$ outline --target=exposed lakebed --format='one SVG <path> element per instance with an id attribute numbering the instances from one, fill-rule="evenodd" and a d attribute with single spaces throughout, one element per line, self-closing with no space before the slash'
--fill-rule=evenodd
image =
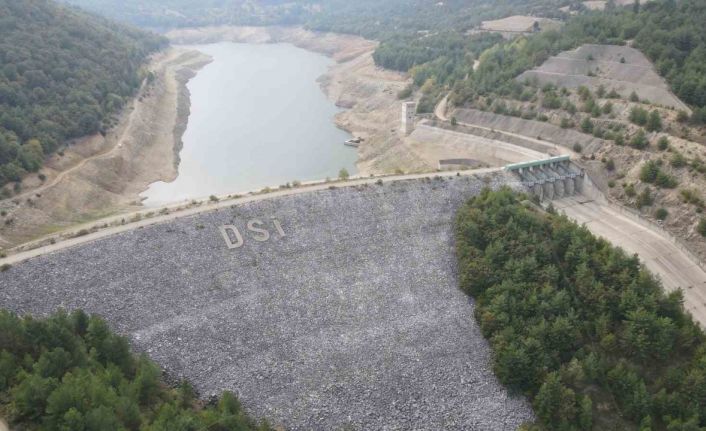
<path id="1" fill-rule="evenodd" d="M 333 62 L 327 57 L 286 44 L 240 44 L 224 42 L 190 47 L 210 55 L 214 60 L 202 69 L 187 85 L 190 93 L 191 112 L 183 139 L 178 175 L 174 182 L 155 182 L 142 195 L 147 205 L 157 205 L 216 194 L 231 194 L 255 190 L 268 186 L 273 187 L 289 182 L 336 177 L 341 167 L 355 173 L 356 150 L 342 145 L 351 135 L 335 126 L 333 119 L 340 110 L 324 94 L 317 81 Z"/>

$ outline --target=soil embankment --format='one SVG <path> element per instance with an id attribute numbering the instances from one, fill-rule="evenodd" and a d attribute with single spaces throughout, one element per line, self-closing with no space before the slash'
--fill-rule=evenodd
<path id="1" fill-rule="evenodd" d="M 140 205 L 139 195 L 151 182 L 172 180 L 177 175 L 178 155 L 189 112 L 189 96 L 185 85 L 198 69 L 211 60 L 199 52 L 176 48 L 171 48 L 154 57 L 149 66 L 155 78 L 144 83 L 137 96 L 125 109 L 117 125 L 104 136 L 98 134 L 77 140 L 63 151 L 51 157 L 41 172 L 47 178 L 42 182 L 35 176 L 26 179 L 23 184 L 25 191 L 21 194 L 0 202 L 0 208 L 4 214 L 0 228 L 0 247 L 8 247 L 57 230 L 111 213 L 131 210 Z"/>
<path id="2" fill-rule="evenodd" d="M 313 32 L 300 28 L 278 27 L 241 27 L 219 26 L 181 29 L 175 30 L 166 34 L 174 44 L 200 44 L 227 41 L 246 43 L 289 43 L 301 48 L 324 54 L 337 61 L 319 80 L 322 89 L 336 105 L 346 109 L 336 116 L 336 125 L 363 139 L 358 149 L 358 168 L 361 175 L 386 173 L 402 170 L 408 172 L 427 171 L 431 168 L 405 144 L 399 133 L 400 115 L 400 102 L 396 95 L 408 84 L 408 77 L 404 74 L 376 67 L 372 55 L 378 43 L 355 36 Z"/>

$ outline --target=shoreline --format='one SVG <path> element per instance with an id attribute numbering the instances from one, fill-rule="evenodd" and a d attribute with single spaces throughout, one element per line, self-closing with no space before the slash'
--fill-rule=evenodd
<path id="1" fill-rule="evenodd" d="M 178 174 L 183 134 L 187 128 L 190 109 L 190 95 L 186 84 L 211 59 L 206 54 L 179 46 L 222 42 L 227 41 L 245 43 L 286 43 L 330 57 L 335 61 L 317 81 L 325 95 L 343 110 L 334 116 L 334 124 L 354 136 L 363 138 L 365 142 L 357 148 L 356 168 L 361 176 L 399 172 L 417 173 L 436 170 L 407 149 L 398 133 L 400 100 L 395 96 L 410 80 L 405 74 L 381 69 L 375 65 L 372 55 L 378 43 L 355 36 L 330 33 L 317 33 L 295 27 L 199 27 L 174 30 L 166 34 L 173 46 L 155 55 L 148 67 L 157 77 L 151 85 L 145 85 L 125 108 L 118 124 L 104 138 L 99 135 L 82 138 L 67 147 L 64 157 L 54 156 L 42 170 L 48 176 L 45 183 L 26 181 L 27 191 L 0 203 L 0 209 L 6 211 L 11 222 L 0 226 L 0 251 L 40 240 L 82 224 L 111 216 L 131 213 L 144 208 L 140 194 L 156 181 L 173 181 Z"/>
<path id="2" fill-rule="evenodd" d="M 333 33 L 314 32 L 298 27 L 212 26 L 176 29 L 165 33 L 172 43 L 178 45 L 192 45 L 225 42 L 263 44 L 272 43 L 288 43 L 300 48 L 328 56 L 335 61 L 317 81 L 325 95 L 338 107 L 345 109 L 334 117 L 334 125 L 356 137 L 361 137 L 365 140 L 357 149 L 358 158 L 356 165 L 359 173 L 363 175 L 399 172 L 425 172 L 436 169 L 411 151 L 398 133 L 401 100 L 397 99 L 397 93 L 407 86 L 410 80 L 407 74 L 383 69 L 375 65 L 372 55 L 379 43 L 357 36 Z"/>
<path id="3" fill-rule="evenodd" d="M 25 189 L 22 193 L 0 202 L 0 208 L 5 214 L 5 223 L 0 226 L 0 247 L 8 249 L 85 222 L 111 215 L 129 212 L 141 207 L 140 195 L 152 182 L 173 180 L 177 176 L 178 153 L 190 110 L 190 104 L 186 82 L 211 59 L 200 52 L 171 47 L 154 55 L 146 67 L 154 76 L 154 80 L 145 80 L 137 94 L 124 108 L 117 124 L 104 136 L 98 134 L 81 138 L 68 143 L 65 150 L 50 157 L 40 172 L 46 176 L 46 181 L 40 182 L 35 175 L 28 176 L 23 183 Z"/>

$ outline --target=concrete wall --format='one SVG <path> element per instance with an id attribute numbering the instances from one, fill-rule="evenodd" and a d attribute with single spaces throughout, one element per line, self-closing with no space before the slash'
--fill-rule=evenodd
<path id="1" fill-rule="evenodd" d="M 435 127 L 421 122 L 409 138 L 409 144 L 416 154 L 434 164 L 441 160 L 470 158 L 487 164 L 491 166 L 504 166 L 505 164 L 548 158 L 545 153 L 529 148 L 483 137 Z"/>

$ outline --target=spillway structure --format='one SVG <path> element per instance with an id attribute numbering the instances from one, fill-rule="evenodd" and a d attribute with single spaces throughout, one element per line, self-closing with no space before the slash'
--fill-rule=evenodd
<path id="1" fill-rule="evenodd" d="M 581 192 L 585 175 L 584 171 L 573 163 L 568 155 L 546 158 L 545 159 L 511 164 L 506 166 L 505 170 L 514 174 L 519 177 L 521 184 L 542 200 L 552 200 L 574 195 Z"/>

